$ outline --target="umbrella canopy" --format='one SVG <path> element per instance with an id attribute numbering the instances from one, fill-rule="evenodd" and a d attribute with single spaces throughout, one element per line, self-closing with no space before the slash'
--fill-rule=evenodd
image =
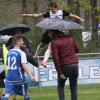
<path id="1" fill-rule="evenodd" d="M 82 29 L 82 26 L 81 25 L 74 22 L 62 20 L 63 19 L 51 18 L 46 18 L 44 19 L 37 24 L 36 25 L 37 27 L 47 30 L 58 30 L 62 31 L 69 30 L 78 29 Z"/>
<path id="2" fill-rule="evenodd" d="M 14 35 L 17 30 L 19 30 L 23 33 L 30 31 L 29 25 L 28 27 L 26 24 L 8 24 L 10 25 L 6 25 L 0 28 L 0 33 L 3 35 Z"/>

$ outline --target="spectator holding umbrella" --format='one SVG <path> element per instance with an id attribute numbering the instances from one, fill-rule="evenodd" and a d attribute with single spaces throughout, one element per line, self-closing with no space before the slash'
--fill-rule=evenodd
<path id="1" fill-rule="evenodd" d="M 9 35 L 14 35 L 19 36 L 17 35 L 22 35 L 22 33 L 26 33 L 26 32 L 30 31 L 30 29 L 27 25 L 23 24 L 11 24 L 4 26 L 0 29 L 0 33 L 4 35 L 6 34 Z M 25 52 L 28 60 L 28 62 L 37 67 L 38 67 L 38 61 L 36 61 L 34 57 L 32 55 L 29 49 L 30 49 L 29 43 L 28 39 L 23 36 L 24 44 L 24 45 L 21 49 Z M 6 45 L 8 48 L 8 49 L 12 49 L 14 46 L 12 42 L 12 38 L 14 37 L 11 37 L 8 41 Z"/>
<path id="2" fill-rule="evenodd" d="M 51 49 L 52 55 L 56 70 L 57 70 L 58 76 L 58 92 L 59 100 L 65 100 L 64 89 L 65 83 L 67 79 L 68 77 L 69 79 L 71 94 L 71 100 L 77 100 L 77 86 L 78 70 L 78 58 L 76 54 L 77 52 L 78 54 L 78 48 L 75 41 L 72 37 L 68 35 L 64 35 L 64 33 L 59 31 L 52 31 L 48 32 L 48 33 L 52 40 L 51 41 Z"/>
<path id="3" fill-rule="evenodd" d="M 33 56 L 29 49 L 30 49 L 29 42 L 23 35 L 23 39 L 24 43 L 23 47 L 21 47 L 21 51 L 22 49 L 26 54 L 28 62 L 32 64 L 34 66 L 38 67 L 38 61 L 36 61 L 36 60 Z M 11 37 L 8 41 L 6 45 L 8 49 L 12 49 L 14 47 L 12 43 L 12 38 L 14 37 Z M 15 33 L 17 37 L 19 35 L 20 37 L 21 33 L 21 31 L 18 35 L 18 33 Z"/>
<path id="4" fill-rule="evenodd" d="M 49 7 L 49 12 L 44 13 L 32 14 L 22 14 L 23 16 L 34 17 L 38 17 L 43 16 L 45 18 L 55 18 L 64 19 L 66 16 L 77 20 L 81 22 L 85 22 L 83 21 L 85 20 L 80 17 L 71 13 L 64 10 L 62 10 L 58 9 L 58 7 L 56 3 L 51 3 Z M 49 57 L 51 52 L 50 48 L 51 48 L 49 43 L 50 41 L 50 39 L 47 33 L 47 30 L 43 35 L 40 43 L 37 48 L 35 56 L 36 55 L 38 55 L 40 53 L 41 49 L 42 48 L 43 48 L 45 44 L 49 44 L 48 47 L 47 51 L 46 51 L 44 59 L 42 63 L 45 67 L 47 65 L 47 61 Z"/>
<path id="5" fill-rule="evenodd" d="M 8 24 L 10 25 L 6 25 L 0 28 L 0 33 L 3 35 L 10 35 L 17 36 L 21 36 L 23 32 L 24 33 L 30 31 L 30 29 L 27 25 L 23 24 Z M 21 45 L 21 50 L 23 50 L 26 54 L 27 59 L 29 63 L 33 64 L 34 66 L 38 67 L 38 61 L 34 59 L 29 49 L 30 49 L 29 46 L 29 41 L 27 40 L 28 39 L 23 36 L 24 45 L 22 47 Z M 8 41 L 6 45 L 7 46 L 9 50 L 14 48 L 14 45 L 12 40 L 13 38 L 12 36 Z M 2 80 L 5 78 L 5 73 L 3 72 L 2 74 L 4 77 L 2 77 L 3 79 Z M 16 96 L 13 98 L 16 99 Z"/>

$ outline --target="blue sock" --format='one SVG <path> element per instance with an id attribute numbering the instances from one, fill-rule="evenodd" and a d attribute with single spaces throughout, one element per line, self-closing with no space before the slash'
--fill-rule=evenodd
<path id="1" fill-rule="evenodd" d="M 1 100 L 9 100 L 8 97 L 3 97 L 3 99 Z"/>
<path id="2" fill-rule="evenodd" d="M 25 100 L 31 100 L 29 96 L 28 96 L 23 99 Z"/>
<path id="3" fill-rule="evenodd" d="M 29 96 L 25 98 L 23 99 L 25 100 L 31 100 Z"/>
<path id="4" fill-rule="evenodd" d="M 1 98 L 0 96 L 0 100 L 3 100 Z"/>
<path id="5" fill-rule="evenodd" d="M 3 100 L 3 96 L 2 97 L 1 95 L 0 100 Z"/>

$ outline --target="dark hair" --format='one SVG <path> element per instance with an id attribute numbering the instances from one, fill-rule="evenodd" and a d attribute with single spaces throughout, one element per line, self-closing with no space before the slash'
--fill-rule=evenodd
<path id="1" fill-rule="evenodd" d="M 48 30 L 48 33 L 52 34 L 51 40 L 53 40 L 59 37 L 61 37 L 65 34 L 61 31 L 57 30 Z"/>
<path id="2" fill-rule="evenodd" d="M 47 34 L 49 32 L 55 34 L 63 34 L 63 32 L 58 30 L 47 30 Z"/>
<path id="3" fill-rule="evenodd" d="M 23 39 L 23 36 L 21 35 L 17 35 L 19 36 L 13 36 L 12 38 L 12 42 L 14 45 L 21 39 Z"/>
<path id="4" fill-rule="evenodd" d="M 58 8 L 57 4 L 55 2 L 51 2 L 53 3 L 50 3 L 49 7 L 51 7 Z"/>

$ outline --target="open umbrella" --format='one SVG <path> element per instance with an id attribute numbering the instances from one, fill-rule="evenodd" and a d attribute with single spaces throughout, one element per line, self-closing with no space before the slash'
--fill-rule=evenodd
<path id="1" fill-rule="evenodd" d="M 63 19 L 53 18 L 46 18 L 44 19 L 37 24 L 36 25 L 37 27 L 47 30 L 58 30 L 62 31 L 69 30 L 78 29 L 82 29 L 82 26 L 81 25 L 74 22 L 62 20 Z"/>
<path id="2" fill-rule="evenodd" d="M 13 33 L 17 31 L 15 30 L 19 30 L 23 33 L 30 31 L 29 25 L 28 27 L 26 24 L 8 24 L 10 25 L 6 25 L 0 28 L 0 33 L 3 35 L 14 35 L 16 33 Z"/>

